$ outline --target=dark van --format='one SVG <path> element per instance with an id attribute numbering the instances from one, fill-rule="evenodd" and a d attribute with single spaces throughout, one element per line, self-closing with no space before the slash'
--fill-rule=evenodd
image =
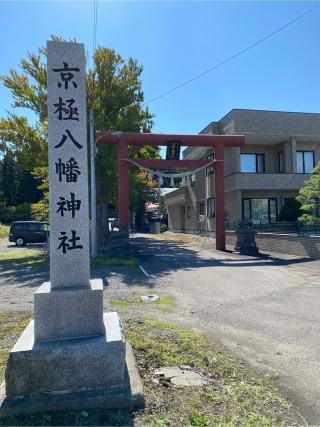
<path id="1" fill-rule="evenodd" d="M 48 224 L 43 222 L 33 221 L 18 221 L 12 223 L 10 228 L 9 239 L 10 242 L 15 242 L 17 246 L 23 246 L 29 243 L 42 243 L 47 241 L 49 233 L 48 228 Z"/>

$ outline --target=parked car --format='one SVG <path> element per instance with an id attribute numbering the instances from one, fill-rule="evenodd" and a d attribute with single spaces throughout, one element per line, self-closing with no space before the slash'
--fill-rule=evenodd
<path id="1" fill-rule="evenodd" d="M 49 229 L 48 224 L 44 222 L 32 221 L 16 221 L 11 224 L 9 236 L 9 241 L 14 242 L 18 246 L 23 246 L 29 243 L 42 243 L 48 240 L 49 233 Z"/>

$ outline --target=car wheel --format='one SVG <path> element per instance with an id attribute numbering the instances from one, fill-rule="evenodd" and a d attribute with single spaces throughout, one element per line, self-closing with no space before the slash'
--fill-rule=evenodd
<path id="1" fill-rule="evenodd" d="M 16 238 L 15 240 L 15 244 L 18 246 L 24 246 L 25 244 L 25 240 L 22 238 Z"/>

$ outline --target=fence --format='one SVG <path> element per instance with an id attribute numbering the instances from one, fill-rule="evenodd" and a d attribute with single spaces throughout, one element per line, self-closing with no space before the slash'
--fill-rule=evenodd
<path id="1" fill-rule="evenodd" d="M 263 223 L 257 224 L 253 224 L 252 228 L 256 231 L 260 233 L 282 233 L 287 234 L 310 235 L 320 235 L 320 222 L 315 222 L 311 223 L 296 221 L 294 222 L 277 222 L 265 224 Z M 231 224 L 227 222 L 226 227 L 227 231 L 233 231 L 237 229 L 237 224 L 235 223 Z"/>
<path id="2" fill-rule="evenodd" d="M 293 255 L 301 257 L 308 257 L 314 259 L 320 259 L 320 236 L 312 235 L 283 234 L 278 233 L 258 233 L 256 236 L 256 243 L 261 253 L 265 252 L 273 252 Z M 226 231 L 226 244 L 232 247 L 235 247 L 236 237 L 236 233 L 233 231 Z"/>

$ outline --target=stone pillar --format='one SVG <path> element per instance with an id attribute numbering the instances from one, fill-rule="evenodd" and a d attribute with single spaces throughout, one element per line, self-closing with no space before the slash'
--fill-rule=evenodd
<path id="1" fill-rule="evenodd" d="M 292 156 L 291 145 L 291 141 L 285 141 L 284 144 L 284 172 L 287 173 L 292 173 Z"/>
<path id="2" fill-rule="evenodd" d="M 35 342 L 66 338 L 74 338 L 104 335 L 103 310 L 103 287 L 101 281 L 90 283 L 89 205 L 88 190 L 87 125 L 86 96 L 86 66 L 84 45 L 76 43 L 65 43 L 50 41 L 47 46 L 48 112 L 49 197 L 50 229 L 50 282 L 43 284 L 35 294 Z"/>
<path id="3" fill-rule="evenodd" d="M 76 43 L 51 42 L 47 43 L 48 73 L 48 133 L 50 212 L 50 282 L 45 283 L 36 291 L 34 301 L 35 319 L 31 321 L 10 352 L 5 376 L 6 384 L 0 391 L 0 417 L 20 413 L 98 407 L 117 407 L 135 406 L 143 404 L 143 391 L 130 346 L 126 342 L 117 313 L 103 313 L 103 284 L 101 279 L 90 280 L 89 245 L 88 178 L 86 124 L 86 82 L 84 45 Z"/>

